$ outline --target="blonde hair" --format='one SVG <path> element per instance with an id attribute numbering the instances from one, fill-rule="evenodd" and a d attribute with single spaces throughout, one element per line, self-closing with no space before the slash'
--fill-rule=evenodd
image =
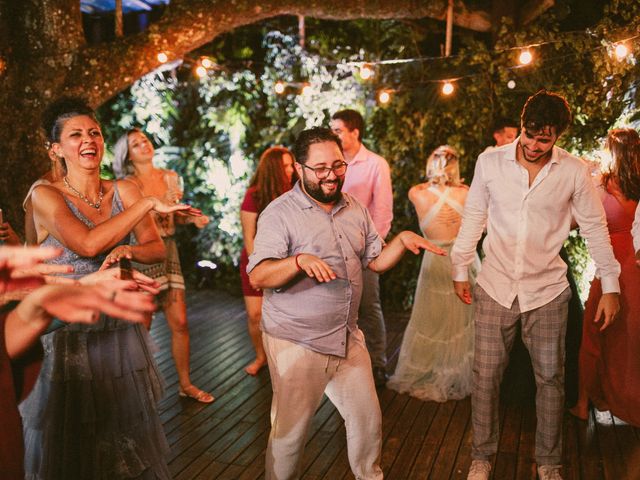
<path id="1" fill-rule="evenodd" d="M 133 164 L 129 158 L 129 144 L 128 146 L 129 135 L 135 132 L 144 133 L 138 128 L 131 128 L 124 133 L 116 142 L 113 150 L 114 154 L 112 165 L 115 177 L 120 179 L 134 174 Z"/>
<path id="2" fill-rule="evenodd" d="M 441 145 L 434 150 L 429 157 L 426 164 L 426 176 L 428 181 L 434 184 L 442 184 L 456 186 L 461 184 L 458 155 L 455 149 L 447 145 Z"/>

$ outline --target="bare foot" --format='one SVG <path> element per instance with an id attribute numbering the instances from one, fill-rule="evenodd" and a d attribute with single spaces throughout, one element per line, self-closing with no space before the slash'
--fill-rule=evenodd
<path id="1" fill-rule="evenodd" d="M 255 376 L 266 363 L 267 363 L 266 360 L 262 360 L 256 359 L 256 360 L 244 368 L 245 372 L 250 375 Z"/>

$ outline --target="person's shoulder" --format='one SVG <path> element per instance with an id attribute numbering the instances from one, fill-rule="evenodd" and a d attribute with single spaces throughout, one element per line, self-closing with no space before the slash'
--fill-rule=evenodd
<path id="1" fill-rule="evenodd" d="M 270 202 L 268 204 L 262 211 L 261 216 L 268 215 L 280 215 L 283 211 L 288 210 L 296 206 L 297 201 L 296 196 L 296 192 L 292 189 L 291 189 L 276 198 Z M 250 193 L 250 188 L 247 192 L 248 196 Z M 255 188 L 253 191 L 256 192 Z"/>
<path id="2" fill-rule="evenodd" d="M 413 186 L 409 189 L 408 196 L 409 199 L 411 200 L 419 196 L 423 196 L 423 195 L 427 194 L 428 190 L 431 185 L 429 182 L 424 182 L 426 183 L 421 183 Z"/>
<path id="3" fill-rule="evenodd" d="M 131 195 L 135 194 L 139 195 L 141 194 L 141 190 L 134 177 L 127 177 L 117 180 L 109 181 L 111 180 L 103 180 L 104 183 L 118 189 L 120 195 Z"/>
<path id="4" fill-rule="evenodd" d="M 34 186 L 31 192 L 31 202 L 36 207 L 41 206 L 43 207 L 55 205 L 64 200 L 64 197 L 59 185 L 57 184 L 62 182 L 54 182 L 52 183 L 49 182 L 45 183 L 41 183 Z"/>

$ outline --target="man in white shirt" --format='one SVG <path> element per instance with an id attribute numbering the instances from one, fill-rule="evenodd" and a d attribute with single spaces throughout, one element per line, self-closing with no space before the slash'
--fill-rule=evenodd
<path id="1" fill-rule="evenodd" d="M 535 456 L 540 480 L 561 480 L 562 438 L 562 423 L 564 408 L 564 367 L 567 306 L 571 294 L 566 277 L 566 265 L 557 254 L 569 233 L 572 215 L 577 220 L 596 265 L 603 291 L 596 317 L 604 330 L 612 322 L 619 309 L 619 265 L 613 254 L 606 225 L 604 210 L 589 176 L 587 167 L 580 159 L 553 145 L 572 120 L 569 106 L 561 96 L 542 90 L 528 99 L 521 115 L 521 136 L 513 143 L 479 156 L 466 204 L 461 228 L 451 253 L 454 287 L 462 302 L 471 303 L 471 290 L 467 277 L 467 267 L 474 258 L 476 244 L 486 224 L 487 234 L 483 247 L 486 255 L 474 291 L 475 350 L 472 401 L 473 440 L 472 461 L 468 480 L 484 480 L 489 478 L 491 467 L 490 458 L 497 452 L 499 386 L 506 366 L 518 323 L 522 325 L 522 339 L 531 356 L 537 386 L 536 401 L 537 423 Z"/>
<path id="2" fill-rule="evenodd" d="M 393 199 L 390 170 L 389 166 L 384 158 L 368 150 L 362 143 L 364 131 L 364 121 L 360 113 L 354 110 L 348 109 L 335 112 L 330 123 L 332 131 L 341 139 L 345 160 L 348 165 L 343 190 L 358 199 L 368 210 L 379 235 L 384 239 L 390 231 L 393 214 Z M 379 275 L 370 269 L 363 272 L 363 289 L 358 323 L 365 336 L 367 348 L 371 357 L 375 383 L 378 388 L 386 385 L 386 330 L 380 300 Z"/>

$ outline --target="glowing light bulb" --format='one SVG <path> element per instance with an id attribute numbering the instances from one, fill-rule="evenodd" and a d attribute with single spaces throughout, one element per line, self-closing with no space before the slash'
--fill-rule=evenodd
<path id="1" fill-rule="evenodd" d="M 384 105 L 389 103 L 391 100 L 391 91 L 387 90 L 381 90 L 378 94 L 378 99 L 379 103 Z"/>
<path id="2" fill-rule="evenodd" d="M 285 90 L 285 85 L 282 81 L 278 81 L 274 86 L 274 91 L 278 94 L 283 94 Z"/>
<path id="3" fill-rule="evenodd" d="M 443 84 L 442 89 L 442 93 L 447 96 L 452 94 L 454 92 L 455 88 L 453 84 L 449 81 L 447 81 Z"/>
<path id="4" fill-rule="evenodd" d="M 513 90 L 516 86 L 516 82 L 514 80 L 510 80 L 507 82 L 507 86 L 508 88 Z"/>
<path id="5" fill-rule="evenodd" d="M 203 57 L 201 60 L 201 65 L 206 68 L 208 69 L 212 67 L 213 67 L 214 63 L 209 57 Z"/>
<path id="6" fill-rule="evenodd" d="M 204 78 L 207 74 L 208 73 L 206 68 L 204 66 L 200 65 L 195 69 L 195 71 L 196 75 L 201 78 Z"/>
<path id="7" fill-rule="evenodd" d="M 363 64 L 360 69 L 359 73 L 361 78 L 364 80 L 368 80 L 375 76 L 375 72 L 371 66 L 371 65 L 367 64 Z"/>
<path id="8" fill-rule="evenodd" d="M 622 61 L 629 54 L 629 50 L 627 46 L 623 43 L 620 43 L 616 45 L 614 52 L 616 57 L 618 61 Z"/>
<path id="9" fill-rule="evenodd" d="M 161 52 L 157 54 L 157 60 L 161 63 L 165 63 L 168 61 L 168 57 L 166 53 L 162 52 Z"/>
<path id="10" fill-rule="evenodd" d="M 301 94 L 304 96 L 308 96 L 312 94 L 313 91 L 311 85 L 307 83 L 305 83 L 302 88 L 301 90 Z"/>
<path id="11" fill-rule="evenodd" d="M 519 63 L 522 65 L 527 65 L 531 63 L 533 59 L 532 53 L 527 49 L 525 49 L 520 53 L 519 58 Z"/>

